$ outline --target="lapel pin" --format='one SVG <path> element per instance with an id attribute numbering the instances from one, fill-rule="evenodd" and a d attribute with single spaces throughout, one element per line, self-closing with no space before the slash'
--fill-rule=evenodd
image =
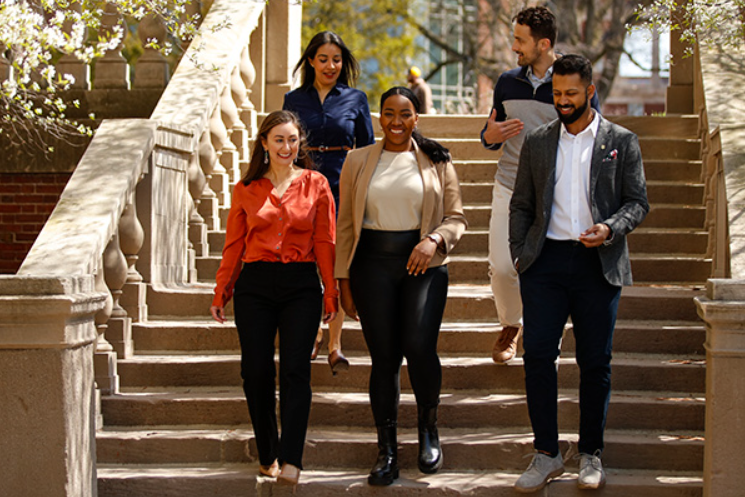
<path id="1" fill-rule="evenodd" d="M 605 144 L 602 144 L 601 146 L 601 150 L 604 150 L 606 148 Z"/>

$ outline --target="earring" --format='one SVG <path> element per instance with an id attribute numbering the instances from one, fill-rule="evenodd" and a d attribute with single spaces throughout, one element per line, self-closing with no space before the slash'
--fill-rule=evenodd
<path id="1" fill-rule="evenodd" d="M 264 155 L 264 164 L 268 164 L 269 162 L 269 156 L 268 151 L 265 150 Z"/>

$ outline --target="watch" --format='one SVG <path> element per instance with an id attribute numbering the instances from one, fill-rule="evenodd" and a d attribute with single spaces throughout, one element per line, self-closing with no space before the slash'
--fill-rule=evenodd
<path id="1" fill-rule="evenodd" d="M 438 246 L 439 246 L 442 239 L 441 235 L 440 235 L 436 233 L 431 233 L 426 236 L 426 238 L 430 239 L 432 241 Z"/>

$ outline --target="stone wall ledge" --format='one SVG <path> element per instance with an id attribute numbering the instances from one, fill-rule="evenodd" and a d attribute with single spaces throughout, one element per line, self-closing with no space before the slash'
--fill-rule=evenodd
<path id="1" fill-rule="evenodd" d="M 0 275 L 0 349 L 25 349 L 74 348 L 93 343 L 98 336 L 94 321 L 95 314 L 105 306 L 107 297 L 106 293 L 94 291 L 94 276 L 63 277 L 23 276 L 12 276 Z"/>

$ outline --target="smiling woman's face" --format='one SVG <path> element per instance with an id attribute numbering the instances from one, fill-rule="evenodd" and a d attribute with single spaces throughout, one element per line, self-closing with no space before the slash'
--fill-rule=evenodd
<path id="1" fill-rule="evenodd" d="M 281 166 L 287 166 L 291 164 L 297 156 L 300 143 L 299 131 L 296 125 L 291 122 L 287 122 L 274 127 L 267 133 L 267 138 L 262 140 L 262 144 L 264 148 L 268 153 L 272 165 Z"/>
<path id="2" fill-rule="evenodd" d="M 399 152 L 411 150 L 411 136 L 418 122 L 418 116 L 412 102 L 407 98 L 402 95 L 392 95 L 383 102 L 380 117 L 380 124 L 385 136 L 385 142 L 384 149 L 390 151 Z"/>
<path id="3" fill-rule="evenodd" d="M 327 43 L 319 47 L 314 57 L 309 61 L 314 70 L 315 76 L 314 84 L 324 87 L 334 86 L 340 76 L 343 64 L 343 58 L 341 49 L 336 45 L 332 43 Z"/>

